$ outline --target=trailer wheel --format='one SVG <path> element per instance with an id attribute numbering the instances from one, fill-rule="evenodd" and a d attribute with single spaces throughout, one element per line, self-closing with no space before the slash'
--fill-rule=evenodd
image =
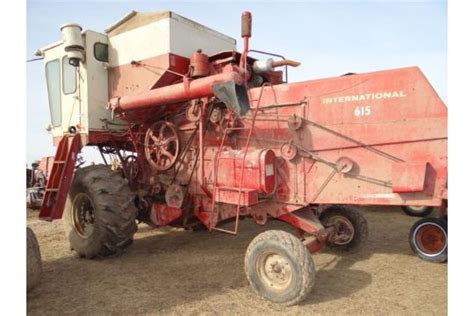
<path id="1" fill-rule="evenodd" d="M 433 207 L 421 206 L 402 206 L 402 209 L 407 215 L 417 217 L 423 217 L 427 216 L 431 214 L 433 210 Z"/>
<path id="2" fill-rule="evenodd" d="M 41 277 L 42 271 L 42 262 L 40 250 L 38 242 L 36 237 L 33 231 L 27 226 L 27 290 L 28 292 L 38 285 Z"/>
<path id="3" fill-rule="evenodd" d="M 329 247 L 337 251 L 350 252 L 355 252 L 359 250 L 366 241 L 368 237 L 368 226 L 367 221 L 357 209 L 349 206 L 335 205 L 331 205 L 323 211 L 319 218 L 324 227 L 335 226 L 336 232 L 335 241 L 329 244 Z"/>
<path id="4" fill-rule="evenodd" d="M 423 218 L 414 223 L 409 232 L 409 242 L 412 249 L 420 258 L 426 261 L 439 263 L 447 261 L 448 243 L 447 221 L 443 218 Z"/>
<path id="5" fill-rule="evenodd" d="M 315 283 L 315 271 L 313 261 L 310 253 L 303 243 L 294 236 L 286 232 L 277 230 L 270 230 L 256 236 L 247 248 L 245 259 L 245 271 L 249 282 L 254 291 L 262 297 L 271 301 L 289 306 L 294 305 L 304 300 L 311 291 Z"/>
<path id="6" fill-rule="evenodd" d="M 133 242 L 133 236 L 137 229 L 136 218 L 138 212 L 134 204 L 134 198 L 126 180 L 122 178 L 118 172 L 113 172 L 109 167 L 102 165 L 94 165 L 76 170 L 66 204 L 63 217 L 66 235 L 70 242 L 71 248 L 77 252 L 80 257 L 92 258 L 109 256 L 118 253 Z"/>

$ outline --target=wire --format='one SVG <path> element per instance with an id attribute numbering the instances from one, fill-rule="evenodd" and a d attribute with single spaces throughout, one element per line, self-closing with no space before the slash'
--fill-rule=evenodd
<path id="1" fill-rule="evenodd" d="M 30 59 L 26 61 L 27 63 L 37 61 L 45 59 L 42 57 L 38 57 L 40 58 L 36 58 Z"/>

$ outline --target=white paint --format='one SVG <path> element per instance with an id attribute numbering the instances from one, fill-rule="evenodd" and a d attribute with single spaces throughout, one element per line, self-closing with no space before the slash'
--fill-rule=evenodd
<path id="1" fill-rule="evenodd" d="M 109 63 L 111 67 L 114 67 L 125 64 L 129 64 L 132 60 L 138 61 L 157 56 L 169 53 L 170 41 L 169 19 L 163 19 L 117 35 L 109 37 Z"/>
<path id="2" fill-rule="evenodd" d="M 266 164 L 265 167 L 265 175 L 268 176 L 273 176 L 274 174 L 274 168 L 273 164 Z"/>
<path id="3" fill-rule="evenodd" d="M 235 50 L 236 40 L 176 14 L 172 13 L 167 17 L 159 19 L 151 23 L 109 38 L 107 35 L 88 30 L 82 33 L 85 50 L 85 60 L 81 62 L 78 70 L 77 85 L 75 93 L 61 96 L 61 113 L 62 125 L 52 129 L 51 134 L 55 137 L 60 137 L 65 134 L 70 126 L 80 125 L 82 134 L 87 134 L 91 131 L 102 131 L 107 130 L 103 119 L 111 120 L 111 111 L 106 109 L 108 98 L 108 73 L 103 62 L 96 60 L 94 56 L 94 44 L 98 42 L 109 44 L 109 61 L 108 66 L 112 67 L 129 63 L 133 60 L 142 60 L 148 58 L 170 53 L 189 58 L 199 47 L 203 52 L 210 55 L 225 50 Z M 44 63 L 57 58 L 61 61 L 66 54 L 64 40 L 43 48 L 44 57 Z M 109 124 L 108 128 L 113 130 L 124 129 L 124 127 Z M 125 124 L 114 118 L 113 123 Z"/>
<path id="4" fill-rule="evenodd" d="M 371 113 L 371 106 L 359 106 L 354 109 L 354 114 L 356 117 L 363 116 L 369 116 Z"/>
<path id="5" fill-rule="evenodd" d="M 52 137 L 62 137 L 68 130 L 70 126 L 81 125 L 81 134 L 87 134 L 91 131 L 104 131 L 106 126 L 101 119 L 106 119 L 111 120 L 111 112 L 106 107 L 108 100 L 108 74 L 103 62 L 96 60 L 94 56 L 94 43 L 99 42 L 107 44 L 108 40 L 106 35 L 91 31 L 85 31 L 83 35 L 85 45 L 86 57 L 85 61 L 80 63 L 76 81 L 78 84 L 74 93 L 70 94 L 65 94 L 61 88 L 61 126 L 55 127 L 51 130 Z M 52 60 L 57 59 L 61 61 L 67 54 L 64 49 L 64 43 L 49 47 L 43 51 L 45 57 L 44 64 Z M 110 125 L 109 128 L 115 130 L 124 128 L 114 125 Z M 61 64 L 61 86 L 63 81 L 62 66 Z M 125 124 L 115 118 L 114 123 Z"/>
<path id="6" fill-rule="evenodd" d="M 199 48 L 203 50 L 203 53 L 210 55 L 223 51 L 236 49 L 236 41 L 232 38 L 217 32 L 209 28 L 173 13 L 171 13 L 170 17 L 162 18 L 150 23 L 128 31 L 109 37 L 109 63 L 111 67 L 119 66 L 124 64 L 128 64 L 133 60 L 138 61 L 161 55 L 170 53 L 188 58 Z"/>
<path id="7" fill-rule="evenodd" d="M 87 122 L 87 131 L 101 131 L 106 130 L 104 122 L 101 120 L 106 119 L 118 124 L 125 124 L 124 122 L 117 119 L 112 120 L 111 115 L 111 111 L 106 109 L 106 107 L 108 100 L 108 73 L 103 62 L 97 60 L 94 56 L 94 44 L 98 42 L 106 44 L 108 43 L 108 39 L 106 35 L 91 31 L 86 31 L 86 53 L 87 59 L 85 64 L 86 76 L 86 83 L 80 87 L 85 89 L 83 97 L 87 104 L 81 112 L 83 117 L 82 122 Z M 113 130 L 124 129 L 124 127 L 113 125 L 109 125 L 108 128 Z"/>
<path id="8" fill-rule="evenodd" d="M 403 91 L 385 91 L 387 92 L 365 93 L 367 94 L 353 95 L 345 96 L 329 97 L 323 98 L 322 101 L 323 104 L 332 104 L 338 103 L 357 102 L 362 101 L 377 100 L 395 98 L 402 98 L 408 95 Z"/>

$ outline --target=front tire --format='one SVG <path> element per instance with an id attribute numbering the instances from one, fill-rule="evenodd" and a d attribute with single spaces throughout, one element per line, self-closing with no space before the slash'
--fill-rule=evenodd
<path id="1" fill-rule="evenodd" d="M 137 210 L 134 204 L 134 197 L 130 190 L 127 181 L 121 177 L 119 173 L 112 171 L 109 167 L 102 165 L 94 165 L 76 170 L 66 204 L 63 217 L 66 235 L 70 242 L 71 248 L 77 252 L 80 257 L 91 258 L 109 256 L 120 252 L 132 243 L 134 234 L 137 230 L 136 218 Z"/>
<path id="2" fill-rule="evenodd" d="M 27 293 L 39 284 L 42 272 L 42 262 L 40 250 L 38 242 L 36 237 L 33 231 L 27 226 Z"/>
<path id="3" fill-rule="evenodd" d="M 426 261 L 440 263 L 447 261 L 448 244 L 447 221 L 443 218 L 423 218 L 414 223 L 409 232 L 409 242 L 412 249 L 420 258 Z"/>
<path id="4" fill-rule="evenodd" d="M 311 255 L 305 245 L 293 235 L 283 231 L 275 230 L 270 230 L 256 236 L 247 248 L 245 259 L 245 271 L 249 282 L 254 291 L 262 297 L 273 302 L 289 306 L 297 304 L 305 299 L 315 285 L 315 271 L 313 261 Z"/>

